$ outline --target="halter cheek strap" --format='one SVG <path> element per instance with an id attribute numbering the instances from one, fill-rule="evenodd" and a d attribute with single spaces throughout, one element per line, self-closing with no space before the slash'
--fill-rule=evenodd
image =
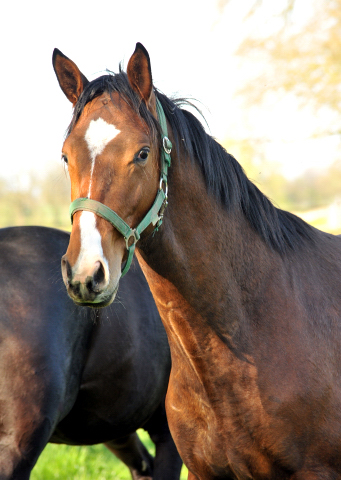
<path id="1" fill-rule="evenodd" d="M 142 233 L 148 226 L 152 224 L 154 228 L 153 232 L 157 231 L 162 223 L 164 211 L 167 205 L 167 198 L 168 188 L 167 184 L 168 170 L 171 164 L 171 156 L 172 144 L 168 138 L 167 124 L 163 109 L 158 99 L 156 101 L 158 117 L 162 132 L 161 169 L 160 183 L 158 192 L 152 206 L 141 221 L 136 228 L 132 228 L 115 212 L 105 205 L 95 200 L 88 198 L 78 198 L 71 203 L 69 210 L 72 224 L 74 213 L 81 210 L 90 211 L 103 218 L 113 225 L 124 237 L 128 254 L 126 263 L 121 273 L 121 278 L 125 275 L 129 269 L 133 258 L 136 244 Z"/>

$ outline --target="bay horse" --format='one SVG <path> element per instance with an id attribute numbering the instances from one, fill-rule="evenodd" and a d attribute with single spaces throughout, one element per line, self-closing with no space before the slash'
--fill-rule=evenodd
<path id="1" fill-rule="evenodd" d="M 66 294 L 60 270 L 60 258 L 69 243 L 69 234 L 55 229 L 40 227 L 13 227 L 0 230 L 0 413 L 0 480 L 27 480 L 35 463 L 47 442 L 80 445 L 103 443 L 126 464 L 135 480 L 160 479 L 178 480 L 182 463 L 168 429 L 164 406 L 164 399 L 170 371 L 170 356 L 167 338 L 148 286 L 137 262 L 121 283 L 117 301 L 107 309 L 93 310 L 76 306 Z M 136 429 L 142 427 L 147 430 L 156 446 L 156 454 L 154 460 L 136 435 Z"/>
<path id="2" fill-rule="evenodd" d="M 74 63 L 59 51 L 54 51 L 53 64 L 61 89 L 75 108 L 62 153 L 70 174 L 72 190 L 71 212 L 73 223 L 69 246 L 62 260 L 63 278 L 70 296 L 76 303 L 97 306 L 107 305 L 114 299 L 121 276 L 125 274 L 134 249 L 151 289 L 167 333 L 171 351 L 172 367 L 166 402 L 166 410 L 171 432 L 183 460 L 189 470 L 189 479 L 273 479 L 308 480 L 341 478 L 341 239 L 319 231 L 292 214 L 275 207 L 247 177 L 239 163 L 205 131 L 200 120 L 186 109 L 186 100 L 179 98 L 170 99 L 153 86 L 150 59 L 147 51 L 139 42 L 127 65 L 127 72 L 109 73 L 89 82 Z M 208 75 L 204 68 L 196 74 Z"/>

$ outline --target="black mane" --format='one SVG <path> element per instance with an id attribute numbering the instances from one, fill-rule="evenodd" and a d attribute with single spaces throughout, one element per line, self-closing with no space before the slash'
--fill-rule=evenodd
<path id="1" fill-rule="evenodd" d="M 285 253 L 288 249 L 297 249 L 304 240 L 314 240 L 314 229 L 308 224 L 291 213 L 276 208 L 264 194 L 248 179 L 242 167 L 215 139 L 205 132 L 204 127 L 196 117 L 188 111 L 181 108 L 192 104 L 183 98 L 171 99 L 155 89 L 155 93 L 161 104 L 176 140 L 175 148 L 184 147 L 191 158 L 198 162 L 205 180 L 208 191 L 226 208 L 231 210 L 240 208 L 250 223 L 267 244 L 280 253 Z M 155 139 L 160 139 L 160 128 L 157 122 L 140 99 L 131 88 L 126 74 L 121 69 L 117 75 L 110 72 L 90 82 L 83 91 L 74 109 L 73 116 L 67 134 L 71 133 L 86 104 L 106 92 L 110 94 L 115 92 L 137 112 L 145 122 L 148 129 Z"/>

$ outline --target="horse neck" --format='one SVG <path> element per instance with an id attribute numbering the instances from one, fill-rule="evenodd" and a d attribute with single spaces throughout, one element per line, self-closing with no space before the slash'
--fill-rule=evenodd
<path id="1" fill-rule="evenodd" d="M 141 253 L 145 263 L 144 272 L 150 284 L 154 297 L 160 297 L 159 302 L 163 302 L 160 296 L 165 295 L 179 303 L 187 302 L 189 308 L 193 309 L 190 316 L 199 311 L 203 321 L 214 318 L 225 318 L 228 310 L 229 322 L 223 327 L 233 331 L 244 315 L 245 297 L 253 298 L 262 283 L 260 276 L 269 276 L 274 264 L 269 258 L 275 257 L 278 262 L 279 256 L 271 251 L 253 230 L 241 212 L 227 212 L 212 196 L 207 194 L 207 189 L 198 166 L 183 156 L 180 162 L 175 159 L 172 164 L 169 182 L 169 204 L 166 211 L 164 223 L 159 232 L 142 246 Z M 169 285 L 156 292 L 154 286 Z M 173 288 L 179 293 L 178 297 Z"/>

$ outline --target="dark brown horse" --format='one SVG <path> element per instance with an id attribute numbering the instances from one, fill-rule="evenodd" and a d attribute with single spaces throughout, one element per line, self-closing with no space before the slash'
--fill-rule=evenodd
<path id="1" fill-rule="evenodd" d="M 74 114 L 62 151 L 71 176 L 73 226 L 68 250 L 63 259 L 63 274 L 70 296 L 78 303 L 106 305 L 114 298 L 124 263 L 136 244 L 139 261 L 149 283 L 166 329 L 171 349 L 172 369 L 166 404 L 168 419 L 173 437 L 192 479 L 341 479 L 341 239 L 313 228 L 292 214 L 278 209 L 247 178 L 237 161 L 206 133 L 198 120 L 183 108 L 184 100 L 170 100 L 153 87 L 149 55 L 141 44 L 137 45 L 124 73 L 103 76 L 89 83 L 74 63 L 55 50 L 54 66 L 61 88 L 74 106 Z"/>
<path id="2" fill-rule="evenodd" d="M 182 463 L 170 435 L 163 406 L 170 368 L 170 357 L 167 338 L 145 279 L 137 263 L 121 283 L 117 301 L 110 307 L 98 311 L 75 306 L 66 294 L 60 271 L 60 258 L 69 243 L 69 233 L 42 227 L 17 227 L 0 230 L 0 469 L 0 480 L 27 480 L 34 465 L 47 442 L 83 445 L 103 443 L 129 467 L 134 479 L 178 479 Z M 156 446 L 156 455 L 154 461 L 134 432 L 141 426 L 147 430 Z"/>

